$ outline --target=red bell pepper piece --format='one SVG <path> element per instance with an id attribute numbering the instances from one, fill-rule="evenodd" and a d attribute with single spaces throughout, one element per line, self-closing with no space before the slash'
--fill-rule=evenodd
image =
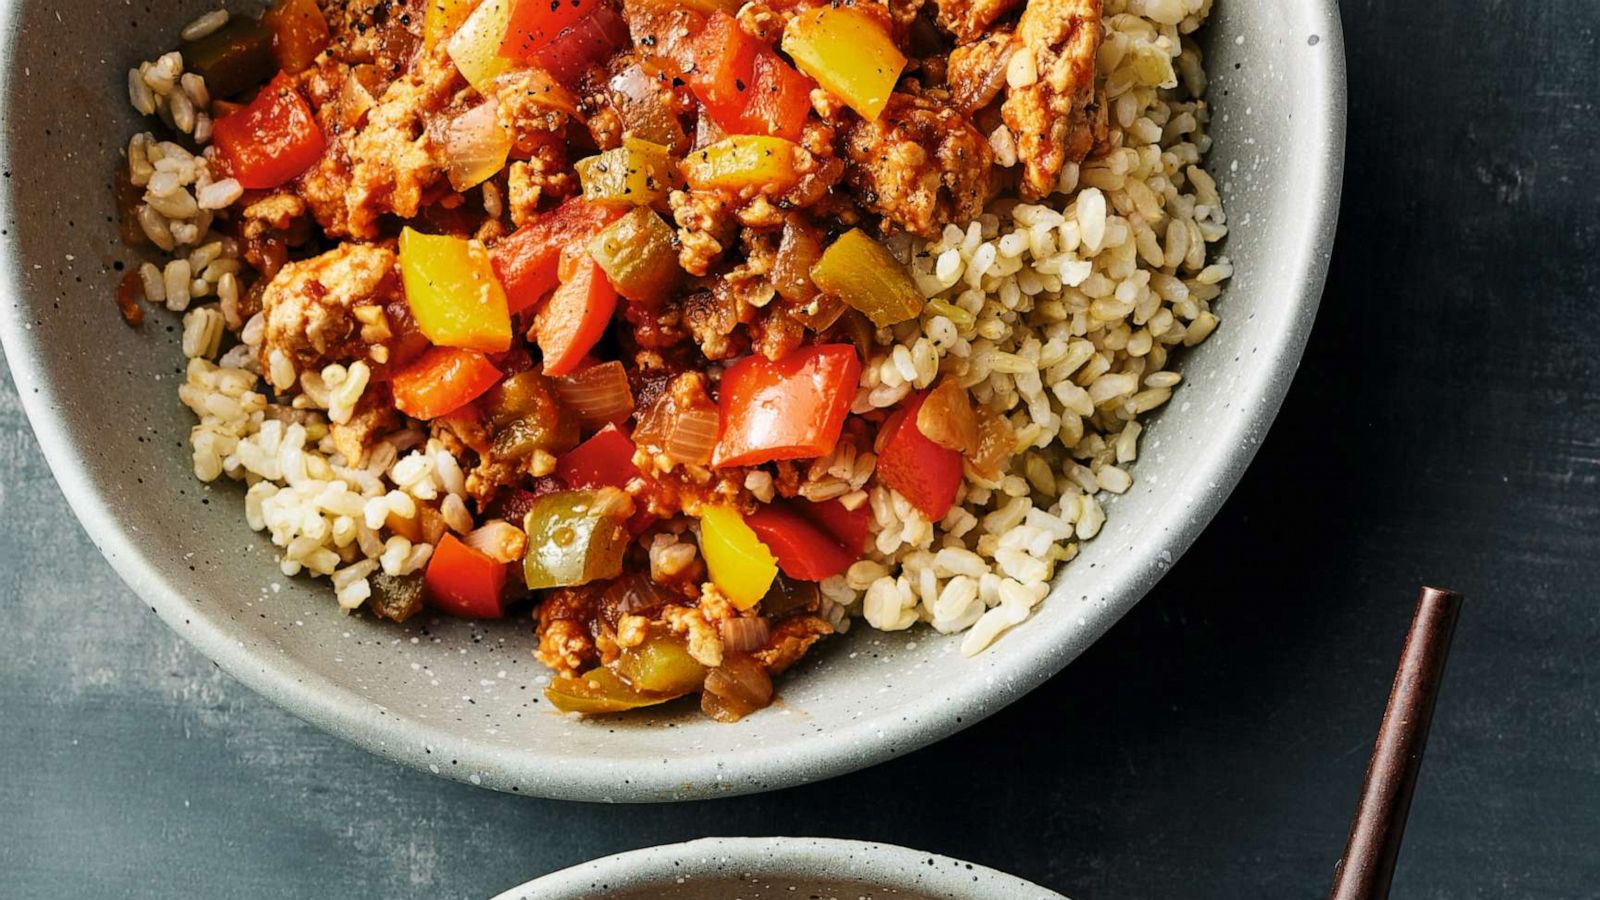
<path id="1" fill-rule="evenodd" d="M 560 84 L 573 85 L 589 69 L 631 43 L 627 27 L 620 15 L 611 6 L 599 5 L 586 17 L 565 28 L 548 44 L 538 51 L 536 62 Z"/>
<path id="2" fill-rule="evenodd" d="M 814 83 L 783 60 L 773 50 L 743 31 L 732 16 L 720 11 L 710 16 L 704 29 L 692 39 L 681 63 L 685 71 L 681 76 L 714 122 L 728 134 L 759 134 L 798 140 L 810 106 L 809 94 Z"/>
<path id="3" fill-rule="evenodd" d="M 815 85 L 810 78 L 801 73 L 768 48 L 762 46 L 755 56 L 752 83 L 747 105 L 734 127 L 723 126 L 731 133 L 763 134 L 798 141 L 801 137 L 806 119 L 811 109 L 810 92 Z"/>
<path id="4" fill-rule="evenodd" d="M 413 418 L 428 420 L 451 413 L 478 397 L 499 381 L 502 373 L 480 352 L 450 347 L 435 347 L 408 367 L 394 374 L 391 387 L 396 407 Z"/>
<path id="5" fill-rule="evenodd" d="M 615 425 L 608 425 L 593 436 L 559 458 L 555 470 L 557 477 L 573 488 L 625 487 L 630 479 L 641 474 L 633 462 L 635 446 L 632 440 Z"/>
<path id="6" fill-rule="evenodd" d="M 562 30 L 578 22 L 600 5 L 596 0 L 512 0 L 505 33 L 498 50 L 498 56 L 525 64 L 538 64 L 538 53 L 559 35 Z"/>
<path id="7" fill-rule="evenodd" d="M 508 572 L 508 566 L 465 544 L 451 534 L 446 534 L 436 545 L 424 575 L 425 595 L 431 604 L 453 615 L 470 618 L 499 618 L 503 616 L 502 593 Z"/>
<path id="8" fill-rule="evenodd" d="M 743 519 L 776 557 L 779 567 L 785 575 L 799 580 L 818 581 L 842 573 L 860 557 L 867 530 L 868 507 L 864 505 L 854 512 L 847 510 L 835 500 L 819 503 L 798 501 L 766 504 Z"/>
<path id="9" fill-rule="evenodd" d="M 559 285 L 558 266 L 563 249 L 572 244 L 586 244 L 603 228 L 622 215 L 623 208 L 589 203 L 580 196 L 573 196 L 554 209 L 525 224 L 490 249 L 491 262 L 507 296 L 509 312 L 515 314 L 535 305 Z"/>
<path id="10" fill-rule="evenodd" d="M 815 525 L 851 555 L 852 561 L 859 558 L 865 546 L 872 514 L 869 505 L 864 503 L 854 510 L 850 510 L 837 500 L 795 504 Z"/>
<path id="11" fill-rule="evenodd" d="M 316 163 L 324 151 L 325 139 L 311 110 L 288 74 L 280 72 L 249 104 L 215 121 L 213 128 L 213 142 L 226 160 L 231 173 L 244 188 L 268 189 L 280 186 L 295 178 Z"/>
<path id="12" fill-rule="evenodd" d="M 690 43 L 687 49 L 689 57 L 681 77 L 713 118 L 719 120 L 735 118 L 744 108 L 758 42 L 742 31 L 736 19 L 724 12 L 719 11 L 710 16 L 705 27 Z"/>
<path id="13" fill-rule="evenodd" d="M 719 436 L 712 458 L 713 466 L 754 465 L 772 460 L 822 457 L 833 451 L 857 388 L 862 368 L 852 344 L 829 344 L 801 348 L 774 362 L 760 355 L 749 356 L 728 368 L 721 381 Z"/>
<path id="14" fill-rule="evenodd" d="M 917 413 L 927 396 L 926 390 L 909 396 L 885 421 L 882 432 L 883 440 L 876 464 L 876 475 L 882 483 L 897 491 L 930 520 L 936 522 L 942 519 L 953 503 L 962 480 L 962 458 L 959 452 L 943 447 L 924 436 L 916 426 Z"/>
<path id="15" fill-rule="evenodd" d="M 536 322 L 537 343 L 544 357 L 542 367 L 544 374 L 552 376 L 565 375 L 578 369 L 589 351 L 601 338 L 617 307 L 617 294 L 601 268 L 591 259 L 586 259 L 586 264 L 579 266 L 571 279 L 561 284 L 539 313 Z"/>

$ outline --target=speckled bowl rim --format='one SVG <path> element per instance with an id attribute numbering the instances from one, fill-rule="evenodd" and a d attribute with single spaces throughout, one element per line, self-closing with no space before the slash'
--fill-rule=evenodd
<path id="1" fill-rule="evenodd" d="M 976 864 L 895 845 L 839 839 L 774 837 L 770 838 L 706 838 L 688 842 L 644 848 L 597 859 L 546 875 L 501 893 L 491 900 L 566 900 L 594 896 L 599 881 L 608 892 L 623 889 L 642 890 L 692 879 L 697 875 L 731 871 L 780 883 L 787 880 L 860 879 L 885 890 L 914 891 L 971 900 L 1067 900 L 1062 895 L 1014 876 Z"/>
<path id="2" fill-rule="evenodd" d="M 1201 532 L 1246 470 L 1288 390 L 1315 318 L 1333 241 L 1343 172 L 1346 91 L 1343 41 L 1335 0 L 1302 0 L 1324 49 L 1309 77 L 1313 92 L 1302 109 L 1319 127 L 1300 134 L 1318 135 L 1316 147 L 1303 148 L 1313 163 L 1299 173 L 1303 212 L 1282 227 L 1277 244 L 1289 254 L 1274 295 L 1293 311 L 1282 341 L 1262 347 L 1254 377 L 1240 387 L 1238 406 L 1251 411 L 1217 428 L 1214 443 L 1222 449 L 1196 464 L 1197 482 L 1210 486 L 1160 540 L 1131 551 L 1130 577 L 1080 616 L 1028 622 L 1043 651 L 1008 656 L 986 679 L 967 679 L 945 690 L 907 698 L 894 715 L 862 719 L 807 741 L 803 752 L 784 744 L 752 747 L 731 755 L 708 754 L 672 760 L 671 766 L 637 766 L 623 784 L 612 765 L 586 765 L 557 749 L 492 746 L 430 723 L 390 716 L 371 699 L 288 658 L 249 647 L 232 635 L 225 620 L 198 608 L 154 563 L 121 521 L 109 495 L 97 487 L 90 465 L 54 408 L 63 405 L 57 386 L 45 377 L 48 350 L 36 340 L 27 317 L 28 306 L 9 295 L 0 304 L 0 338 L 24 409 L 59 487 L 90 538 L 122 578 L 173 630 L 251 689 L 306 721 L 391 760 L 437 773 L 440 755 L 458 761 L 443 774 L 493 788 L 562 799 L 633 802 L 720 796 L 781 788 L 843 774 L 925 746 L 992 714 L 1053 676 L 1136 604 Z M 20 283 L 24 264 L 14 238 L 0 239 L 0 290 L 10 295 Z M 0 0 L 0 48 L 13 46 L 18 25 L 17 0 Z M 0 122 L 7 121 L 12 69 L 0 66 Z M 14 218 L 9 193 L 0 190 L 0 221 Z M 11 169 L 11 147 L 0 145 L 0 167 Z"/>

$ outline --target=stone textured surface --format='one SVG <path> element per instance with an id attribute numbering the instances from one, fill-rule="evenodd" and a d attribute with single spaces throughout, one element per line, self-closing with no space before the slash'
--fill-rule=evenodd
<path id="1" fill-rule="evenodd" d="M 1582 0 L 1526 4 L 1344 2 L 1352 95 L 1345 210 L 1329 290 L 1300 376 L 1254 467 L 1212 526 L 1150 596 L 1081 659 L 1018 704 L 937 746 L 831 782 L 762 796 L 671 806 L 620 808 L 529 800 L 430 778 L 381 760 L 301 723 L 232 682 L 140 606 L 96 553 L 61 501 L 7 382 L 0 401 L 0 620 L 11 643 L 0 657 L 0 894 L 19 897 L 479 897 L 600 854 L 710 834 L 819 834 L 893 842 L 991 865 L 1075 897 L 1325 897 L 1419 580 L 1434 579 L 1469 595 L 1396 880 L 1397 898 L 1584 897 L 1600 883 L 1599 607 L 1595 603 L 1600 537 L 1600 236 L 1594 219 L 1599 80 L 1596 13 Z"/>

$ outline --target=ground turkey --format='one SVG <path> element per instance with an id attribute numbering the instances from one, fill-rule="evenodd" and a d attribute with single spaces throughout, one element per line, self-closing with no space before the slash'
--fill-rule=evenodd
<path id="1" fill-rule="evenodd" d="M 380 306 L 400 296 L 401 287 L 395 251 L 382 246 L 343 243 L 338 248 L 313 258 L 284 265 L 261 294 L 266 328 L 261 350 L 261 367 L 276 390 L 289 389 L 302 371 L 318 371 L 329 363 L 353 360 L 369 354 L 369 344 L 361 338 L 362 323 L 358 318 L 357 307 Z M 273 360 L 278 353 L 286 358 L 295 376 L 287 383 L 280 383 L 283 368 Z"/>

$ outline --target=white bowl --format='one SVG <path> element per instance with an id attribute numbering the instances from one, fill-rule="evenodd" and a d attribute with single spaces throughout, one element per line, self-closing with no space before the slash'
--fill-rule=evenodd
<path id="1" fill-rule="evenodd" d="M 174 628 L 238 679 L 297 715 L 382 755 L 441 775 L 502 790 L 585 800 L 664 800 L 758 791 L 822 779 L 916 749 L 984 718 L 1055 674 L 1123 615 L 1177 559 L 1217 510 L 1254 454 L 1290 382 L 1311 327 L 1332 240 L 1342 163 L 1344 82 L 1339 28 L 1333 0 L 1218 0 L 1207 34 L 1215 148 L 1209 164 L 1222 186 L 1233 225 L 1225 248 L 1237 271 L 1220 305 L 1221 329 L 1180 363 L 1186 383 L 1145 432 L 1133 490 L 1109 504 L 1109 524 L 1062 573 L 1035 616 L 975 659 L 960 656 L 958 640 L 920 629 L 886 636 L 862 627 L 824 644 L 781 682 L 781 703 L 734 726 L 717 724 L 688 709 L 582 723 L 556 714 L 541 699 L 528 622 L 481 624 L 422 617 L 403 628 L 339 613 L 323 586 L 278 576 L 269 544 L 245 526 L 237 486 L 202 487 L 192 476 L 184 438 L 194 421 L 174 396 L 182 358 L 169 319 L 155 313 L 141 330 L 124 327 L 112 306 L 113 262 L 133 258 L 117 241 L 110 181 L 127 137 L 138 128 L 124 89 L 127 67 L 168 47 L 178 27 L 203 10 L 203 0 L 157 0 L 135 6 L 48 0 L 0 0 L 0 170 L 0 336 L 31 422 L 62 489 L 89 534 L 131 587 Z"/>

